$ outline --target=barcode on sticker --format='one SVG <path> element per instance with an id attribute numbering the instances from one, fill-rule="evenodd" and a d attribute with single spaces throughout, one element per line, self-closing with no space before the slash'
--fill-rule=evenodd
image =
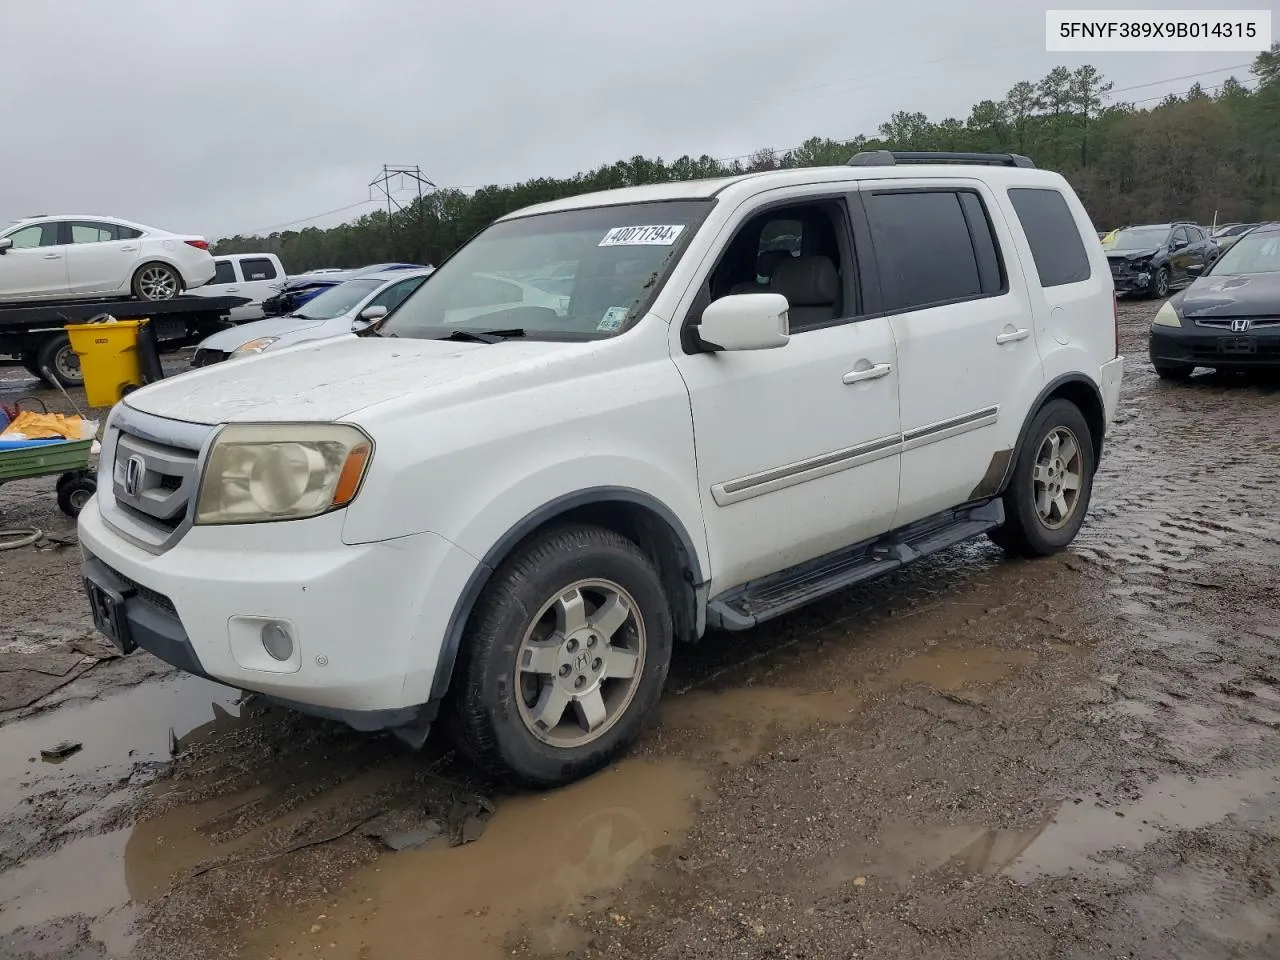
<path id="1" fill-rule="evenodd" d="M 641 226 L 617 227 L 610 229 L 599 243 L 599 247 L 627 245 L 672 245 L 683 231 L 685 225 L 639 225 Z"/>

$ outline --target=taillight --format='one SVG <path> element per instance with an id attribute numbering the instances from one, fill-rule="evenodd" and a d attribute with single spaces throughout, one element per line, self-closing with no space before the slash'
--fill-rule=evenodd
<path id="1" fill-rule="evenodd" d="M 209 244 L 206 240 L 200 239 L 198 240 L 185 240 L 186 244 L 201 250 L 209 250 Z"/>
<path id="2" fill-rule="evenodd" d="M 1118 295 L 1113 292 L 1113 306 L 1114 328 L 1114 357 L 1120 357 L 1119 344 L 1120 337 L 1118 307 Z"/>

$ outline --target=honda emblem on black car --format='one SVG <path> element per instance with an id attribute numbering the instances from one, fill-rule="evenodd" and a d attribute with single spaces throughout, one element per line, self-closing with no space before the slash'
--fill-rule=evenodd
<path id="1" fill-rule="evenodd" d="M 1235 333 L 1245 333 L 1251 328 L 1251 320 L 1248 318 L 1236 318 L 1231 321 L 1231 331 Z"/>

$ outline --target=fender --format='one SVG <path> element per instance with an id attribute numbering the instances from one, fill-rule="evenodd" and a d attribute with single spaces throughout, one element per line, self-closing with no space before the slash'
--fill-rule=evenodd
<path id="1" fill-rule="evenodd" d="M 1019 453 L 1023 446 L 1032 421 L 1048 400 L 1050 396 L 1067 384 L 1078 384 L 1086 386 L 1096 401 L 1099 410 L 1105 410 L 1100 388 L 1092 379 L 1078 371 L 1062 375 L 1049 382 L 1041 391 L 1031 406 L 1020 429 L 1015 446 L 1011 452 L 998 452 L 993 459 L 993 465 L 1004 454 L 1005 464 L 998 483 L 990 495 L 999 495 L 1006 490 Z M 1103 431 L 1094 439 L 1095 453 L 1095 463 L 1100 460 L 1106 427 L 1104 414 Z"/>
<path id="2" fill-rule="evenodd" d="M 456 603 L 448 623 L 438 657 L 431 693 L 431 700 L 443 699 L 449 687 L 456 658 L 471 612 L 498 565 L 519 542 L 544 523 L 572 509 L 596 503 L 620 502 L 633 504 L 647 508 L 663 519 L 679 539 L 691 565 L 695 586 L 706 581 L 693 540 L 682 523 L 668 507 L 649 494 L 631 488 L 616 486 L 600 486 L 562 495 L 531 512 L 500 537 L 486 553 L 471 575 Z"/>

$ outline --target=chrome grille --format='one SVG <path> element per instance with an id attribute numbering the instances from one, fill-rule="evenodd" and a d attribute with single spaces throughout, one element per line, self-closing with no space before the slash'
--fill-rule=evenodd
<path id="1" fill-rule="evenodd" d="M 113 464 L 112 487 L 114 497 L 119 506 L 142 515 L 167 531 L 172 531 L 184 517 L 197 481 L 197 452 L 149 441 L 122 431 L 117 439 Z"/>
<path id="2" fill-rule="evenodd" d="M 1196 318 L 1194 322 L 1198 326 L 1217 329 L 1225 329 L 1230 330 L 1234 320 L 1249 319 L 1249 331 L 1262 328 L 1272 328 L 1280 326 L 1280 317 L 1251 318 L 1233 317 L 1211 317 L 1209 318 Z"/>
<path id="3" fill-rule="evenodd" d="M 104 435 L 99 469 L 98 498 L 104 521 L 128 540 L 150 552 L 159 553 L 171 547 L 190 529 L 200 476 L 202 452 L 215 427 L 165 419 L 141 413 L 121 403 L 113 411 Z"/>

